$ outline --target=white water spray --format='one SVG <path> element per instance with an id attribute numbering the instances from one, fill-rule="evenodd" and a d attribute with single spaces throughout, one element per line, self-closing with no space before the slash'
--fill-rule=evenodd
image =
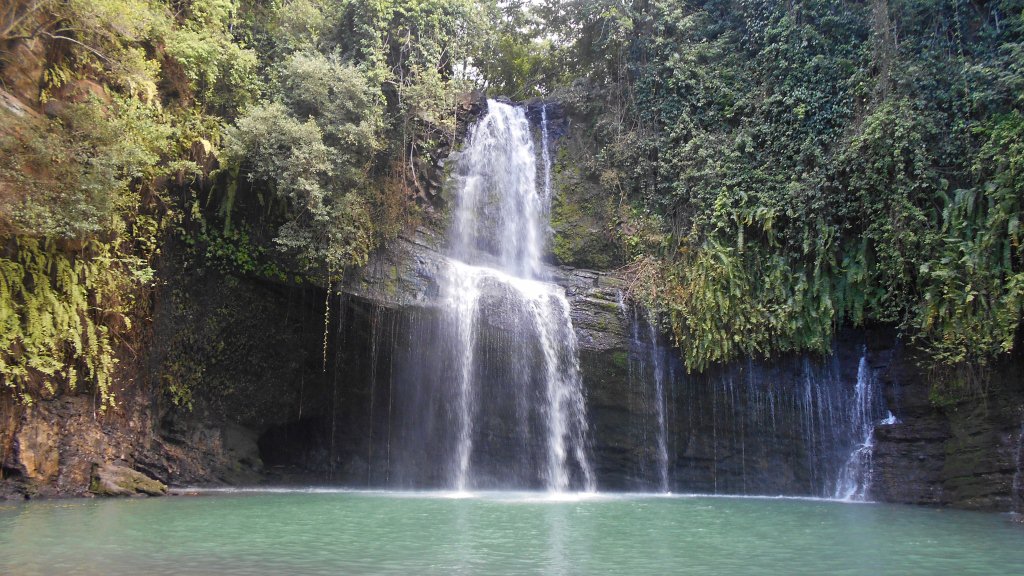
<path id="1" fill-rule="evenodd" d="M 474 488 L 473 452 L 477 439 L 490 433 L 477 421 L 478 403 L 486 400 L 489 386 L 510 386 L 514 383 L 488 381 L 478 374 L 479 355 L 477 341 L 481 328 L 484 298 L 489 294 L 501 299 L 518 325 L 527 325 L 531 339 L 535 339 L 539 353 L 512 350 L 514 366 L 538 372 L 522 382 L 542 381 L 542 390 L 521 389 L 515 392 L 523 404 L 543 402 L 538 408 L 544 430 L 528 430 L 530 436 L 545 435 L 543 470 L 538 471 L 547 490 L 559 492 L 572 488 L 576 470 L 577 486 L 591 492 L 597 487 L 587 454 L 587 419 L 579 369 L 577 342 L 564 289 L 546 281 L 543 260 L 546 220 L 550 198 L 550 157 L 547 145 L 546 109 L 542 109 L 543 194 L 538 191 L 536 158 L 529 124 L 522 109 L 488 100 L 488 112 L 473 129 L 460 162 L 461 179 L 454 206 L 451 253 L 452 257 L 443 286 L 446 319 L 453 335 L 457 407 L 457 444 L 450 467 L 450 485 L 461 491 Z"/>
<path id="2" fill-rule="evenodd" d="M 875 404 L 875 380 L 865 352 L 859 361 L 854 404 L 850 414 L 850 427 L 861 440 L 854 448 L 842 469 L 836 485 L 834 497 L 841 500 L 856 501 L 866 500 L 872 479 L 872 460 L 874 448 L 874 436 L 875 422 L 873 417 Z"/>

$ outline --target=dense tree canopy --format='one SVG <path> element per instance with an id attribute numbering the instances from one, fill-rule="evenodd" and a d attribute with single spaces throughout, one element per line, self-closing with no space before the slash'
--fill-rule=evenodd
<path id="1" fill-rule="evenodd" d="M 1024 294 L 1024 255 L 1020 252 L 1024 146 L 1024 2 L 941 0 L 797 0 L 541 0 L 13 0 L 0 9 L 0 74 L 5 92 L 0 114 L 0 233 L 5 239 L 0 290 L 0 381 L 27 401 L 44 391 L 83 379 L 105 390 L 132 317 L 143 316 L 155 256 L 170 235 L 184 242 L 199 264 L 286 281 L 330 282 L 431 209 L 417 193 L 421 168 L 457 142 L 459 97 L 474 88 L 522 99 L 542 95 L 564 102 L 578 127 L 561 147 L 553 251 L 557 261 L 605 267 L 628 263 L 634 294 L 663 315 L 692 370 L 745 355 L 828 349 L 839 325 L 892 325 L 926 349 L 934 361 L 950 365 L 985 362 L 1010 352 L 1018 342 Z"/>
<path id="2" fill-rule="evenodd" d="M 740 2 L 715 0 L 683 2 L 546 2 L 550 21 L 565 21 L 564 58 L 582 77 L 588 92 L 606 95 L 596 115 L 602 171 L 594 181 L 611 181 L 633 211 L 616 224 L 622 241 L 633 249 L 637 293 L 666 313 L 689 366 L 696 369 L 743 354 L 770 354 L 785 350 L 828 349 L 837 325 L 879 323 L 897 326 L 946 364 L 984 361 L 1012 350 L 1018 335 L 1022 308 L 1020 230 L 1022 188 L 1015 183 L 1019 169 L 1022 3 L 1011 1 Z"/>

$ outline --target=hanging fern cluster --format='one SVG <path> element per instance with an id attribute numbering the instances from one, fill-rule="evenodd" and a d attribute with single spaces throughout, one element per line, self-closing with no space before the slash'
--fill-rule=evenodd
<path id="1" fill-rule="evenodd" d="M 55 395 L 63 384 L 73 388 L 82 383 L 92 384 L 99 397 L 103 408 L 112 405 L 111 380 L 117 360 L 113 338 L 115 329 L 130 327 L 128 317 L 119 313 L 120 302 L 114 253 L 110 246 L 93 240 L 76 255 L 69 254 L 52 241 L 29 238 L 17 238 L 10 241 L 0 262 L 0 351 L 0 382 L 24 403 L 31 404 L 36 398 Z"/>
<path id="2" fill-rule="evenodd" d="M 570 54 L 595 69 L 588 73 L 590 103 L 575 109 L 598 142 L 591 154 L 602 171 L 618 173 L 615 186 L 604 186 L 597 168 L 589 179 L 632 208 L 613 224 L 634 260 L 634 294 L 663 315 L 692 371 L 748 355 L 763 356 L 798 350 L 827 351 L 838 326 L 891 326 L 926 352 L 928 362 L 942 366 L 983 365 L 1019 347 L 1024 306 L 1024 253 L 1021 248 L 1024 207 L 1024 71 L 1019 62 L 1024 39 L 1024 2 L 1003 0 L 965 8 L 964 3 L 939 0 L 851 3 L 805 0 L 784 3 L 690 0 L 633 4 L 612 19 L 610 10 L 563 14 L 579 28 L 625 29 L 625 35 L 602 34 L 602 43 L 570 44 Z M 638 241 L 642 220 L 660 219 L 665 239 L 652 246 Z"/>

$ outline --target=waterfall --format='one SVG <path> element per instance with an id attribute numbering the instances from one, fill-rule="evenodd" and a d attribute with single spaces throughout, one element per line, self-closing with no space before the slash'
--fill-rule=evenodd
<path id="1" fill-rule="evenodd" d="M 1022 468 L 1024 468 L 1024 409 L 1022 409 L 1021 423 L 1017 438 L 1017 442 L 1015 456 L 1015 471 L 1012 479 L 1010 499 L 1011 499 L 1011 512 L 1018 514 L 1023 513 L 1022 504 L 1024 504 L 1024 494 L 1022 494 L 1022 480 Z"/>
<path id="2" fill-rule="evenodd" d="M 702 373 L 687 373 L 678 354 L 663 354 L 658 356 L 668 369 L 662 369 L 671 388 L 666 412 L 669 432 L 670 485 L 673 491 L 749 495 L 796 495 L 863 500 L 870 488 L 874 426 L 886 417 L 879 379 L 874 376 L 865 352 L 851 357 L 838 351 L 829 357 L 792 356 L 766 360 L 754 359 L 713 367 Z M 651 370 L 649 387 L 658 389 Z M 651 438 L 652 454 L 661 450 Z M 654 356 L 648 356 L 648 362 L 654 364 Z"/>
<path id="3" fill-rule="evenodd" d="M 872 371 L 868 363 L 866 349 L 859 362 L 853 404 L 848 416 L 849 428 L 859 440 L 850 453 L 841 471 L 835 488 L 834 497 L 843 500 L 866 500 L 870 487 L 872 472 L 872 459 L 874 448 L 874 431 L 878 406 L 875 398 L 877 385 Z M 890 413 L 888 419 L 894 419 Z"/>
<path id="4" fill-rule="evenodd" d="M 618 296 L 619 310 L 629 327 L 630 345 L 629 373 L 630 385 L 643 387 L 638 396 L 642 397 L 648 409 L 653 409 L 653 418 L 645 416 L 642 422 L 637 422 L 636 441 L 638 452 L 644 452 L 653 447 L 653 458 L 644 458 L 640 460 L 653 460 L 655 469 L 652 475 L 643 461 L 639 462 L 638 478 L 641 488 L 646 489 L 652 486 L 659 492 L 668 493 L 670 489 L 668 435 L 668 402 L 666 384 L 671 380 L 669 356 L 670 352 L 659 340 L 658 330 L 641 306 L 627 302 L 621 291 Z M 647 434 L 649 430 L 653 432 L 654 440 L 652 447 Z"/>
<path id="5" fill-rule="evenodd" d="M 665 389 L 665 371 L 662 360 L 662 351 L 657 345 L 657 336 L 656 329 L 653 324 L 648 322 L 650 340 L 656 349 L 653 355 L 653 372 L 655 387 L 655 396 L 657 431 L 658 475 L 660 492 L 669 492 L 668 461 L 666 404 Z"/>
<path id="6" fill-rule="evenodd" d="M 450 399 L 445 414 L 436 416 L 422 428 L 444 437 L 444 427 L 452 428 L 452 446 L 438 455 L 446 461 L 444 485 L 461 491 L 483 487 L 521 488 L 538 485 L 555 492 L 570 489 L 595 490 L 596 484 L 588 455 L 588 429 L 576 340 L 564 289 L 548 280 L 543 261 L 550 196 L 550 157 L 547 146 L 546 109 L 542 109 L 543 190 L 539 192 L 536 156 L 530 126 L 522 109 L 488 100 L 487 114 L 473 127 L 455 171 L 456 187 L 448 264 L 440 283 L 443 307 L 439 339 L 445 359 L 432 386 L 444 388 L 440 397 Z"/>
<path id="7" fill-rule="evenodd" d="M 455 352 L 458 356 L 456 364 L 460 368 L 457 374 L 458 392 L 458 421 L 459 429 L 457 450 L 452 472 L 454 487 L 461 492 L 467 488 L 469 468 L 473 439 L 473 401 L 474 397 L 473 366 L 473 354 L 475 346 L 475 329 L 479 292 L 475 271 L 471 267 L 452 262 L 446 278 L 446 319 L 454 328 Z"/>
<path id="8" fill-rule="evenodd" d="M 367 459 L 386 458 L 381 475 L 394 488 L 438 488 L 462 491 L 498 489 L 595 490 L 598 469 L 603 487 L 617 490 L 767 495 L 803 495 L 862 501 L 870 489 L 874 427 L 887 414 L 866 351 L 838 348 L 831 356 L 793 355 L 723 364 L 692 375 L 642 307 L 618 299 L 629 350 L 591 347 L 594 329 L 616 334 L 615 325 L 582 326 L 588 369 L 594 367 L 589 413 L 581 376 L 579 346 L 565 289 L 552 281 L 551 269 L 546 263 L 552 173 L 546 107 L 540 106 L 532 126 L 522 108 L 489 100 L 486 112 L 469 131 L 463 150 L 453 157 L 446 187 L 451 219 L 442 257 L 408 262 L 415 269 L 421 266 L 427 306 L 411 306 L 392 330 L 386 404 L 384 387 L 371 386 L 369 403 L 387 409 L 387 422 L 369 439 L 382 443 L 359 453 Z M 338 452 L 350 451 L 351 437 L 338 435 Z M 584 286 L 576 298 L 590 298 Z"/>

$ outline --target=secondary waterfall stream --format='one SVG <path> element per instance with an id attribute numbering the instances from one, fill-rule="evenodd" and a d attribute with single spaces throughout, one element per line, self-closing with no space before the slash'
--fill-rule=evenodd
<path id="1" fill-rule="evenodd" d="M 854 394 L 854 402 L 847 419 L 850 429 L 862 439 L 851 452 L 841 471 L 834 494 L 834 498 L 846 500 L 864 500 L 870 487 L 872 459 L 874 444 L 874 428 L 877 415 L 880 411 L 876 398 L 874 378 L 865 352 L 858 365 L 857 378 Z"/>
<path id="2" fill-rule="evenodd" d="M 798 483 L 802 494 L 848 501 L 869 500 L 873 469 L 874 433 L 876 425 L 899 423 L 890 412 L 886 418 L 885 402 L 866 347 L 856 356 L 834 354 L 829 357 L 791 357 L 774 365 L 751 361 L 720 366 L 701 374 L 687 374 L 680 358 L 663 339 L 642 307 L 620 296 L 619 310 L 629 331 L 628 386 L 621 401 L 629 406 L 631 415 L 625 434 L 632 464 L 623 485 L 630 490 L 666 492 L 698 492 L 757 495 L 782 493 Z"/>
<path id="3" fill-rule="evenodd" d="M 642 488 L 664 493 L 671 492 L 668 418 L 669 398 L 667 387 L 673 379 L 668 351 L 660 341 L 657 328 L 640 306 L 626 302 L 625 296 L 620 292 L 618 296 L 618 306 L 623 317 L 630 329 L 629 383 L 631 388 L 640 387 L 647 388 L 634 395 L 642 400 L 645 406 L 640 412 L 653 414 L 636 423 L 640 428 L 638 435 L 644 444 L 653 448 L 653 454 L 647 453 L 640 463 L 637 478 Z"/>

